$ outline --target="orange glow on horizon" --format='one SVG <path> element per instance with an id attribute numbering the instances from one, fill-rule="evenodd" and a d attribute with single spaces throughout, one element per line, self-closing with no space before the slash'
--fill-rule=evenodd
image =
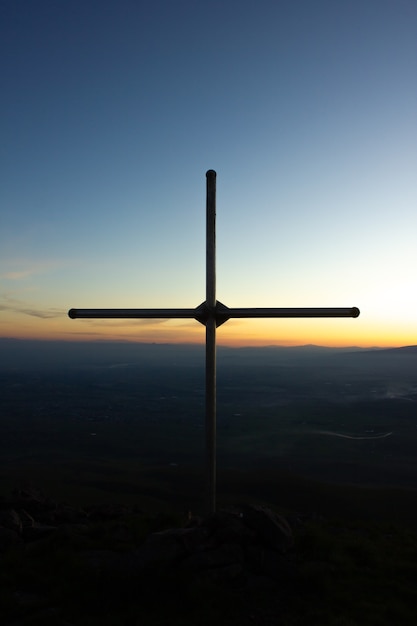
<path id="1" fill-rule="evenodd" d="M 330 347 L 396 347 L 417 344 L 417 335 L 412 324 L 399 326 L 393 324 L 389 327 L 368 322 L 366 318 L 348 319 L 325 319 L 303 320 L 299 319 L 261 320 L 231 320 L 217 329 L 217 343 L 221 346 L 239 347 L 250 346 L 292 346 L 312 344 Z M 20 315 L 19 324 L 3 319 L 0 329 L 0 337 L 23 339 L 78 341 L 111 341 L 144 343 L 205 344 L 205 328 L 195 320 L 139 320 L 135 323 L 130 320 L 71 320 L 66 318 L 38 319 Z"/>

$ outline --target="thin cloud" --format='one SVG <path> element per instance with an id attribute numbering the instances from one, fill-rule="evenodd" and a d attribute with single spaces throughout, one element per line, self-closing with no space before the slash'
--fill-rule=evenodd
<path id="1" fill-rule="evenodd" d="M 61 317 L 66 313 L 62 310 L 53 308 L 45 310 L 31 309 L 23 308 L 18 311 L 19 312 L 26 315 L 43 319 L 49 319 L 54 318 Z"/>
<path id="2" fill-rule="evenodd" d="M 0 274 L 0 279 L 11 281 L 19 281 L 24 280 L 32 276 L 46 273 L 62 267 L 67 264 L 60 261 L 55 260 L 37 261 L 33 261 L 26 259 L 16 259 L 12 260 L 9 260 L 7 264 L 10 269 Z"/>
<path id="3" fill-rule="evenodd" d="M 26 269 L 28 270 L 13 271 L 7 272 L 0 275 L 0 278 L 3 279 L 7 280 L 14 281 L 22 280 L 36 273 L 34 270 Z"/>
<path id="4" fill-rule="evenodd" d="M 50 319 L 64 316 L 66 312 L 62 309 L 52 307 L 44 309 L 28 306 L 29 305 L 7 295 L 2 297 L 2 301 L 0 301 L 0 310 L 10 312 L 16 314 L 22 314 L 42 319 Z"/>
<path id="5" fill-rule="evenodd" d="M 139 319 L 125 319 L 127 320 L 119 319 L 99 319 L 101 318 L 91 319 L 85 318 L 81 320 L 83 323 L 87 323 L 92 326 L 109 327 L 113 328 L 118 327 L 146 326 L 151 326 L 165 324 L 171 320 L 163 318 Z"/>
<path id="6" fill-rule="evenodd" d="M 91 331 L 73 331 L 69 332 L 66 332 L 65 335 L 68 336 L 86 336 L 88 337 L 93 336 L 97 336 L 101 338 L 103 338 L 103 333 Z"/>

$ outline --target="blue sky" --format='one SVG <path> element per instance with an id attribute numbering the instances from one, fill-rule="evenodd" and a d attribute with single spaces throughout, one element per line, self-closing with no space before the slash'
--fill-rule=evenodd
<path id="1" fill-rule="evenodd" d="M 417 5 L 414 0 L 288 1 L 231 2 L 94 0 L 48 1 L 1 0 L 0 9 L 1 116 L 0 263 L 0 336 L 77 340 L 110 338 L 143 341 L 204 341 L 203 329 L 197 322 L 144 322 L 69 320 L 65 312 L 71 307 L 195 307 L 205 298 L 205 171 L 217 170 L 217 296 L 229 306 L 359 306 L 362 316 L 356 320 L 296 320 L 230 321 L 219 330 L 219 343 L 242 344 L 404 345 L 417 343 L 417 247 L 414 242 L 417 229 Z"/>

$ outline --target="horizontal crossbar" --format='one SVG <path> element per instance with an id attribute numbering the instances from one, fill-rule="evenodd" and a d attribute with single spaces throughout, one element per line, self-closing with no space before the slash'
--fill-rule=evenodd
<path id="1" fill-rule="evenodd" d="M 360 312 L 357 307 L 345 308 L 229 308 L 222 305 L 221 309 L 213 312 L 216 318 L 217 314 L 225 320 L 232 318 L 321 318 L 358 317 Z M 197 319 L 201 322 L 202 310 L 201 305 L 197 308 L 175 309 L 71 309 L 68 313 L 69 317 L 73 319 L 81 318 L 98 319 Z M 210 317 L 210 311 L 206 309 L 206 315 Z"/>
<path id="2" fill-rule="evenodd" d="M 227 313 L 229 318 L 290 318 L 299 318 L 340 317 L 358 317 L 360 313 L 359 309 L 355 307 L 349 308 L 228 308 Z"/>
<path id="3" fill-rule="evenodd" d="M 70 309 L 68 313 L 69 317 L 73 319 L 81 318 L 102 319 L 166 319 L 170 318 L 175 319 L 194 319 L 196 314 L 196 310 L 192 308 L 188 309 Z"/>

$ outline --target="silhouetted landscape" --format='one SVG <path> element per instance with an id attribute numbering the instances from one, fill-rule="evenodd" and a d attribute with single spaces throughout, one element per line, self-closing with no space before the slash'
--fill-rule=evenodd
<path id="1" fill-rule="evenodd" d="M 1 407 L 2 485 L 14 483 L 30 478 L 79 500 L 91 497 L 141 499 L 151 506 L 174 505 L 184 509 L 201 510 L 204 479 L 204 346 L 147 344 L 38 342 L 1 340 Z M 339 485 L 338 494 L 349 493 L 353 486 L 373 493 L 382 489 L 402 492 L 405 507 L 409 490 L 417 489 L 417 465 L 416 458 L 417 346 L 383 350 L 335 349 L 307 346 L 291 348 L 218 348 L 218 487 L 220 500 L 256 496 L 282 504 L 289 497 L 291 506 L 303 507 L 302 492 L 310 493 L 312 483 L 327 501 L 327 485 Z M 387 492 L 387 510 L 394 515 Z M 297 491 L 297 502 L 291 502 L 292 491 Z M 368 508 L 373 498 L 366 497 Z M 306 500 L 305 508 L 314 506 Z"/>
<path id="2" fill-rule="evenodd" d="M 417 418 L 417 347 L 366 350 L 357 348 L 332 349 L 316 347 L 218 348 L 218 515 L 205 518 L 204 346 L 186 345 L 48 342 L 1 340 L 1 392 L 0 549 L 4 555 L 2 600 L 6 624 L 172 624 L 205 623 L 273 624 L 279 615 L 282 624 L 412 624 L 415 617 L 415 571 L 417 507 Z M 162 588 L 166 601 L 162 607 L 158 598 Z"/>

